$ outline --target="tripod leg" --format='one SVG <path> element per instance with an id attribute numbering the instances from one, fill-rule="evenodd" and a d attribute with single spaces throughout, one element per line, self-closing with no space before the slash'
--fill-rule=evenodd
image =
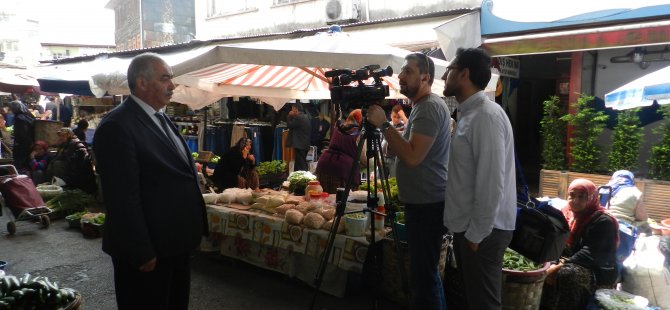
<path id="1" fill-rule="evenodd" d="M 328 239 L 325 250 L 321 258 L 317 272 L 314 281 L 315 290 L 313 296 L 309 309 L 313 309 L 320 289 L 327 264 L 330 257 L 341 218 L 343 216 L 348 196 L 352 186 L 352 182 L 354 175 L 355 167 L 358 163 L 355 159 L 349 174 L 343 194 L 338 190 L 336 212 L 333 222 L 333 225 L 330 230 L 328 235 Z M 354 158 L 360 158 L 360 157 L 365 139 L 360 139 L 357 146 L 356 157 Z"/>
<path id="2" fill-rule="evenodd" d="M 388 179 L 385 175 L 385 169 L 383 161 L 381 161 L 382 164 L 381 170 L 382 184 L 382 188 L 384 197 L 385 207 L 388 215 L 388 219 L 392 227 L 392 235 L 394 243 L 394 248 L 398 264 L 402 282 L 401 285 L 403 291 L 407 293 L 409 291 L 407 273 L 404 262 L 404 256 L 400 249 L 400 241 L 397 234 L 397 230 L 395 224 L 397 207 L 391 203 L 391 198 L 390 187 Z M 375 147 L 377 150 L 381 150 L 381 139 L 377 139 L 373 142 L 376 143 Z M 381 153 L 378 152 L 377 154 L 381 160 Z"/>

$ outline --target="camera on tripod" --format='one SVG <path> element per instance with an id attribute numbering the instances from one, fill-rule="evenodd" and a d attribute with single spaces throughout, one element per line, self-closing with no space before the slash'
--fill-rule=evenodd
<path id="1" fill-rule="evenodd" d="M 385 76 L 390 76 L 394 73 L 390 66 L 383 69 L 378 65 L 368 65 L 356 70 L 346 69 L 338 69 L 325 72 L 325 76 L 332 79 L 330 90 L 330 96 L 332 101 L 340 104 L 340 107 L 344 110 L 359 108 L 363 105 L 369 105 L 378 101 L 382 100 L 389 95 L 389 87 L 383 83 L 381 78 Z M 364 84 L 369 78 L 373 78 L 373 84 Z M 358 83 L 351 85 L 354 82 Z"/>

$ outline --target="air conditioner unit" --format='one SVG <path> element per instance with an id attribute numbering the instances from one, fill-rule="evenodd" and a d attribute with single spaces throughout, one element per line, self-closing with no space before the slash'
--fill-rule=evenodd
<path id="1" fill-rule="evenodd" d="M 329 0 L 326 5 L 326 20 L 327 24 L 346 23 L 355 22 L 359 21 L 360 13 L 360 0 Z"/>

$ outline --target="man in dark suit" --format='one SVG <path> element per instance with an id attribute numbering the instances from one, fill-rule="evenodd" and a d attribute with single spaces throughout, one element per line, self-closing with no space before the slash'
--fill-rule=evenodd
<path id="1" fill-rule="evenodd" d="M 286 145 L 294 149 L 294 171 L 309 171 L 309 169 L 306 158 L 308 150 L 310 146 L 310 142 L 311 124 L 309 118 L 305 113 L 302 104 L 298 102 L 292 104 L 291 109 L 287 117 L 287 126 L 289 129 Z"/>
<path id="2" fill-rule="evenodd" d="M 162 111 L 169 102 L 175 88 L 170 67 L 157 54 L 147 53 L 135 57 L 129 66 L 127 75 L 131 96 L 105 116 L 95 132 L 93 146 L 101 181 L 104 200 L 107 212 L 102 249 L 113 258 L 116 298 L 119 309 L 188 309 L 190 289 L 190 254 L 199 244 L 202 236 L 207 234 L 207 226 L 205 205 L 198 185 L 195 167 L 184 141 Z"/>

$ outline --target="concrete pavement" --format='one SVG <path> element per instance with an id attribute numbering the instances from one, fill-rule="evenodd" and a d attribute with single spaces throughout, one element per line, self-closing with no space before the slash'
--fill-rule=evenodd
<path id="1" fill-rule="evenodd" d="M 0 260 L 8 262 L 5 273 L 21 276 L 25 273 L 46 276 L 63 287 L 71 287 L 83 295 L 83 309 L 93 309 L 97 310 L 116 309 L 111 260 L 101 249 L 101 239 L 85 239 L 79 230 L 68 228 L 66 220 L 57 220 L 46 230 L 35 224 L 21 221 L 15 236 L 8 236 L 6 225 L 9 218 L 7 214 L 8 210 L 4 209 L 0 221 Z M 198 252 L 192 258 L 192 277 L 190 309 L 308 309 L 313 295 L 313 289 L 304 283 L 281 274 L 263 269 L 223 257 L 215 253 Z M 343 299 L 324 294 L 318 294 L 316 309 L 373 309 L 374 295 L 364 289 L 360 279 L 354 279 L 348 287 L 347 294 Z M 403 309 L 399 306 L 379 296 L 379 309 Z"/>

